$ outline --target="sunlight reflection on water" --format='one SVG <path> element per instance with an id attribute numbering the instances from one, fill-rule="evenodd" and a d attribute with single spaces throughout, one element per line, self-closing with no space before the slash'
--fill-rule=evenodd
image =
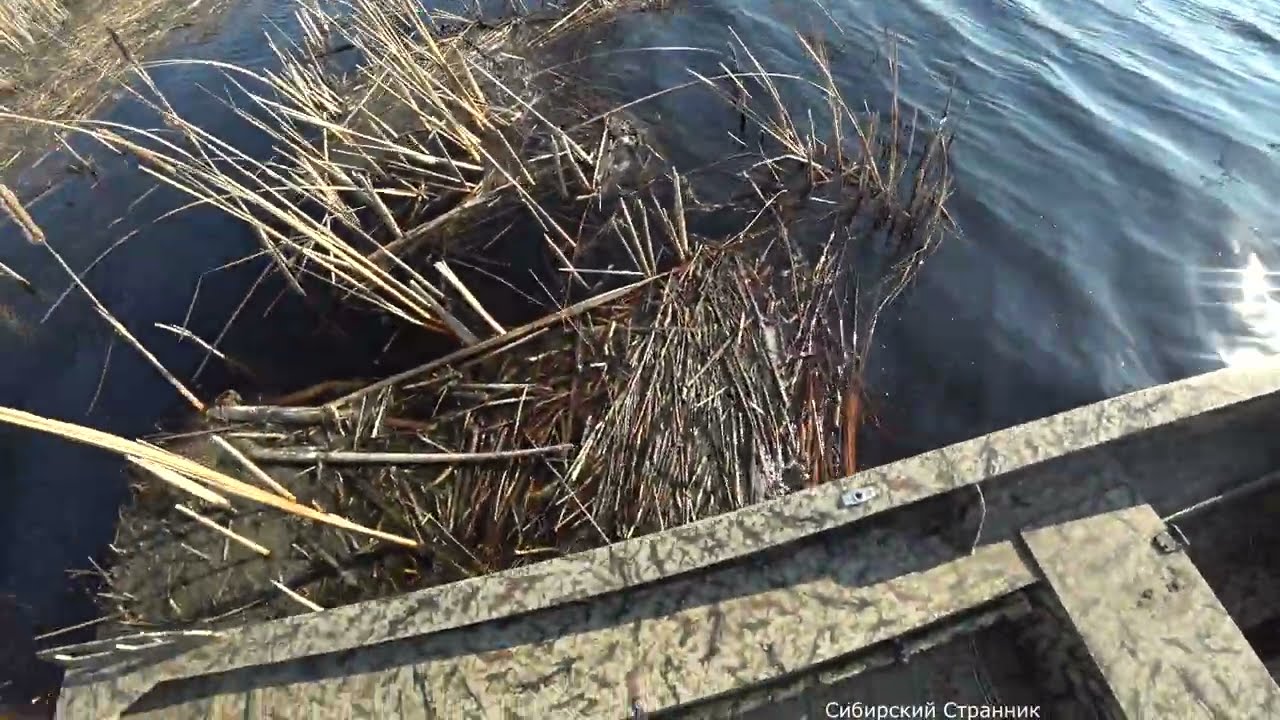
<path id="1" fill-rule="evenodd" d="M 1218 356 L 1226 366 L 1237 366 L 1255 363 L 1280 353 L 1280 302 L 1275 297 L 1277 290 L 1275 279 L 1280 273 L 1268 270 L 1256 253 L 1250 252 L 1242 269 L 1227 272 L 1236 277 L 1234 281 L 1239 297 L 1227 303 L 1241 324 L 1243 333 L 1221 336 L 1216 344 Z"/>

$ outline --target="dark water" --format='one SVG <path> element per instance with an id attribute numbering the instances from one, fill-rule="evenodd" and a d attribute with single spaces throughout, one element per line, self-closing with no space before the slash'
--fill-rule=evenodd
<path id="1" fill-rule="evenodd" d="M 727 47 L 730 23 L 767 66 L 784 70 L 804 68 L 795 31 L 825 35 L 848 98 L 868 97 L 872 107 L 886 108 L 890 78 L 883 62 L 870 64 L 890 31 L 897 36 L 905 104 L 937 116 L 954 81 L 956 194 L 949 206 L 963 233 L 932 258 L 919 282 L 880 325 L 871 381 L 888 457 L 919 452 L 1114 395 L 1216 369 L 1280 349 L 1280 308 L 1269 294 L 1268 269 L 1280 264 L 1280 210 L 1274 202 L 1280 171 L 1280 9 L 1257 2 L 1216 6 L 1184 0 L 1045 3 L 979 0 L 916 0 L 888 3 L 865 0 L 830 0 L 826 8 L 842 32 L 814 2 L 716 2 L 662 22 L 645 21 L 612 37 L 632 47 L 690 45 Z M 630 83 L 670 84 L 688 78 L 689 57 L 648 58 L 623 71 Z M 688 132 L 724 133 L 724 125 L 704 124 Z"/>
<path id="2" fill-rule="evenodd" d="M 123 239 L 85 278 L 99 299 L 180 377 L 191 378 L 203 355 L 154 324 L 183 325 L 190 311 L 190 329 L 201 338 L 215 338 L 259 272 L 248 264 L 205 275 L 257 250 L 254 238 L 216 211 L 198 209 L 162 217 L 188 200 L 170 188 L 158 188 L 129 161 L 109 155 L 86 141 L 71 143 L 97 162 L 99 179 L 71 178 L 29 209 L 71 267 L 81 269 Z M 51 303 L 67 286 L 67 277 L 42 248 L 29 246 L 7 222 L 0 230 L 0 261 L 28 278 L 44 297 L 31 298 L 8 281 L 0 282 L 0 307 L 13 309 L 19 329 L 0 321 L 0 405 L 89 425 L 127 436 L 146 434 L 184 410 L 183 401 L 132 348 L 117 340 L 77 290 L 41 323 Z M 103 453 L 20 430 L 0 427 L 0 611 L 6 609 L 5 596 L 17 596 L 20 630 L 48 630 L 91 617 L 92 605 L 69 577 L 69 571 L 89 569 L 111 539 L 118 508 L 127 491 L 120 462 Z M 247 356 L 256 348 L 271 349 L 254 358 L 258 372 L 278 379 L 298 371 L 352 373 L 329 364 L 321 342 L 310 332 L 317 324 L 295 308 L 262 315 L 275 295 L 261 292 L 229 339 L 229 354 Z M 236 11 L 218 19 L 211 39 L 181 46 L 181 57 L 214 58 L 255 66 L 270 64 L 264 34 L 290 31 L 292 8 L 277 0 L 241 0 Z M 183 66 L 157 70 L 154 78 L 180 112 L 248 145 L 247 150 L 264 156 L 271 150 L 226 106 L 227 86 L 221 74 L 205 67 Z M 141 103 L 125 98 L 104 114 L 103 120 L 156 128 L 155 116 Z M 238 380 L 215 362 L 199 378 L 206 397 Z M 38 671 L 6 679 L 10 658 L 0 658 L 0 700 L 5 700 L 7 679 L 28 687 L 46 682 L 49 676 Z M 50 171 L 42 167 L 24 173 L 14 188 L 24 196 L 37 192 Z M 0 637 L 0 654 L 7 653 L 12 638 Z M 0 616 L 0 634 L 13 629 Z"/>
<path id="3" fill-rule="evenodd" d="M 918 452 L 1103 398 L 1280 350 L 1280 308 L 1271 297 L 1268 268 L 1280 267 L 1280 208 L 1280 11 L 1260 0 L 1232 3 L 1183 0 L 1022 2 L 1011 0 L 830 0 L 825 9 L 802 0 L 706 0 L 626 21 L 609 35 L 602 51 L 655 46 L 727 47 L 731 24 L 771 70 L 804 68 L 795 30 L 820 33 L 831 43 L 834 67 L 850 97 L 884 109 L 891 80 L 883 62 L 875 62 L 888 30 L 899 36 L 902 96 L 908 106 L 937 117 L 954 82 L 956 194 L 950 208 L 962 231 L 931 260 L 919 282 L 881 322 L 871 382 L 885 445 L 879 459 Z M 76 268 L 136 227 L 140 231 L 88 277 L 104 302 L 179 374 L 189 373 L 198 357 L 150 325 L 182 322 L 200 273 L 252 251 L 253 239 L 213 212 L 193 211 L 147 224 L 180 202 L 172 192 L 156 192 L 128 210 L 146 186 L 126 163 L 116 161 L 95 188 L 77 180 L 47 199 L 35 213 Z M 66 569 L 86 567 L 107 542 L 123 486 L 118 464 L 98 454 L 24 433 L 0 430 L 0 592 L 18 595 L 33 626 L 57 625 L 89 610 L 66 594 Z M 128 348 L 117 344 L 94 413 L 85 413 L 98 384 L 110 336 L 85 303 L 71 300 L 25 340 L 0 333 L 0 403 L 134 435 L 182 408 L 172 391 Z M 281 378 L 297 368 L 328 373 L 321 341 L 303 332 L 305 316 L 280 312 L 244 325 L 230 347 L 253 356 L 260 371 Z M 288 32 L 290 12 L 284 0 L 249 0 L 225 19 L 215 40 L 180 52 L 260 65 L 269 58 L 261 33 L 277 21 Z M 594 64 L 637 94 L 691 79 L 685 68 L 708 60 L 690 52 L 612 54 Z M 191 67 L 161 76 L 177 107 L 224 135 L 237 133 L 234 118 L 198 85 L 221 89 L 216 73 Z M 247 268 L 205 278 L 190 328 L 211 338 L 255 274 Z M 732 120 L 698 116 L 674 96 L 650 107 L 680 129 L 667 141 L 696 152 L 732 128 Z M 0 259 L 55 295 L 64 286 L 58 270 L 6 228 L 0 231 Z M 0 286 L 0 304 L 15 304 L 23 318 L 38 320 L 46 305 Z M 122 122 L 150 122 L 128 103 L 111 111 Z M 213 369 L 202 378 L 212 391 L 234 379 Z"/>

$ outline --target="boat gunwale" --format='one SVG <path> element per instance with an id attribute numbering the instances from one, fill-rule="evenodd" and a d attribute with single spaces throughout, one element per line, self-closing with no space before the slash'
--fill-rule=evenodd
<path id="1" fill-rule="evenodd" d="M 746 508 L 654 534 L 536 564 L 405 594 L 223 631 L 218 638 L 147 664 L 136 656 L 113 666 L 69 670 L 59 702 L 59 717 L 112 717 L 121 713 L 157 684 L 264 664 L 287 662 L 509 618 L 666 580 L 730 562 L 856 523 L 866 518 L 1081 451 L 1093 450 L 1125 438 L 1280 392 L 1280 362 L 1270 361 L 1244 367 L 1228 368 L 1118 396 L 954 444 Z M 875 497 L 850 508 L 842 500 L 848 491 L 875 488 Z M 337 626 L 351 629 L 337 637 L 318 628 Z"/>

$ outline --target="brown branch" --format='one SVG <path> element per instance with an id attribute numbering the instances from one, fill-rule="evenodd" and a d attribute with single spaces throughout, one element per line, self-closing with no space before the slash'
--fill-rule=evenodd
<path id="1" fill-rule="evenodd" d="M 856 459 L 856 436 L 860 422 L 861 408 L 860 385 L 856 372 L 851 371 L 843 400 L 843 415 L 842 419 L 843 443 L 843 471 L 846 476 L 854 474 L 857 470 Z"/>

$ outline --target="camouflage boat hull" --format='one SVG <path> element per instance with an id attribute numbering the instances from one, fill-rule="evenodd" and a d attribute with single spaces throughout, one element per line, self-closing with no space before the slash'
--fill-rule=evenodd
<path id="1" fill-rule="evenodd" d="M 1280 717 L 1280 690 L 1235 617 L 1261 626 L 1273 619 L 1270 567 L 1252 568 L 1248 588 L 1232 588 L 1232 573 L 1211 584 L 1201 571 L 1236 540 L 1199 539 L 1195 527 L 1238 526 L 1220 513 L 1274 493 L 1280 450 L 1272 441 L 1280 404 L 1280 364 L 1222 371 L 1126 395 L 931 452 L 730 514 L 581 554 L 416 593 L 203 635 L 159 635 L 60 652 L 69 669 L 57 712 L 64 718 L 160 717 L 631 717 L 636 715 L 713 716 L 921 717 L 1064 716 L 1053 711 L 1099 717 Z M 996 682 L 947 658 L 959 639 L 993 657 L 1016 645 L 1022 653 L 1003 665 L 1035 668 L 1035 679 Z M 883 698 L 906 671 L 914 688 Z M 937 685 L 951 673 L 959 679 L 947 690 Z M 985 641 L 996 626 L 1012 631 Z"/>

